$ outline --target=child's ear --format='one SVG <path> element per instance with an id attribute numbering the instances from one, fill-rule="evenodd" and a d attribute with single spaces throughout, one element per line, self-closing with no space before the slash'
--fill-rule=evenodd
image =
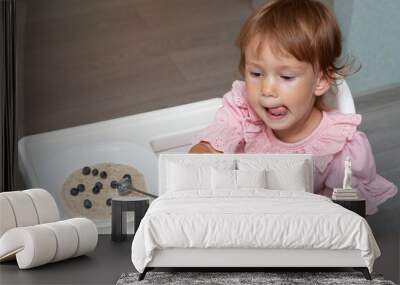
<path id="1" fill-rule="evenodd" d="M 332 79 L 331 79 L 327 76 L 323 76 L 325 75 L 321 72 L 320 72 L 318 77 L 314 92 L 315 96 L 320 96 L 326 93 L 330 87 L 331 85 Z"/>

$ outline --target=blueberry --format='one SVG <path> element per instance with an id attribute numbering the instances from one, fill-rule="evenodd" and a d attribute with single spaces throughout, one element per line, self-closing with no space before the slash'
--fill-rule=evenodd
<path id="1" fill-rule="evenodd" d="M 82 184 L 78 184 L 77 186 L 77 190 L 80 192 L 84 192 L 85 190 L 85 186 Z"/>
<path id="2" fill-rule="evenodd" d="M 100 188 L 99 188 L 96 186 L 94 186 L 92 190 L 92 191 L 94 194 L 98 194 L 100 192 Z"/>
<path id="3" fill-rule="evenodd" d="M 90 167 L 86 166 L 82 169 L 82 173 L 85 175 L 88 175 L 91 171 Z"/>
<path id="4" fill-rule="evenodd" d="M 108 178 L 107 177 L 107 173 L 105 171 L 101 171 L 100 173 L 100 177 L 104 179 Z"/>
<path id="5" fill-rule="evenodd" d="M 78 195 L 79 191 L 77 188 L 71 188 L 70 193 L 73 197 L 74 196 Z"/>
<path id="6" fill-rule="evenodd" d="M 103 188 L 103 184 L 100 182 L 96 182 L 95 187 L 100 188 L 98 189 L 102 189 Z"/>
<path id="7" fill-rule="evenodd" d="M 122 177 L 125 178 L 129 178 L 127 179 L 131 180 L 131 175 L 127 174 L 126 174 Z"/>
<path id="8" fill-rule="evenodd" d="M 99 172 L 98 169 L 94 168 L 92 171 L 92 175 L 95 176 L 97 176 Z"/>
<path id="9" fill-rule="evenodd" d="M 114 180 L 113 180 L 110 185 L 113 189 L 117 188 L 118 184 L 118 182 Z"/>
<path id="10" fill-rule="evenodd" d="M 90 209 L 92 207 L 92 203 L 89 199 L 85 199 L 83 204 L 86 209 Z"/>
<path id="11" fill-rule="evenodd" d="M 107 206 L 111 206 L 112 202 L 112 198 L 108 198 L 106 202 Z"/>

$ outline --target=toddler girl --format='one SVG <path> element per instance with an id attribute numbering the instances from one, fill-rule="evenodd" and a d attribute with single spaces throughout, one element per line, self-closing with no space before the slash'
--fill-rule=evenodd
<path id="1" fill-rule="evenodd" d="M 397 187 L 393 184 L 377 174 L 371 147 L 365 134 L 357 129 L 361 122 L 361 114 L 344 114 L 329 108 L 323 98 L 330 88 L 336 84 L 336 80 L 345 76 L 349 65 L 336 66 L 335 62 L 341 54 L 341 33 L 334 15 L 321 3 L 314 0 L 279 0 L 270 2 L 262 7 L 247 19 L 237 39 L 237 44 L 241 52 L 239 70 L 245 81 L 234 81 L 231 90 L 223 96 L 222 106 L 217 112 L 214 123 L 198 134 L 193 141 L 192 153 L 312 153 L 315 162 L 314 177 L 314 193 L 331 197 L 333 188 L 342 186 L 344 159 L 349 156 L 352 162 L 352 187 L 357 189 L 360 197 L 366 199 L 366 211 L 369 216 L 377 211 L 377 206 L 397 193 Z"/>

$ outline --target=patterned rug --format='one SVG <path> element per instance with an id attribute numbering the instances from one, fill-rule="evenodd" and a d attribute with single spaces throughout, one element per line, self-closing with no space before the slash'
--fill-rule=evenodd
<path id="1" fill-rule="evenodd" d="M 145 279 L 138 281 L 139 273 L 125 273 L 121 275 L 116 284 L 117 285 L 155 284 L 159 285 L 170 284 L 174 285 L 197 284 L 211 284 L 215 285 L 219 284 L 228 285 L 264 284 L 273 285 L 316 284 L 341 285 L 352 284 L 396 285 L 392 281 L 384 280 L 382 275 L 371 274 L 373 280 L 369 281 L 365 279 L 361 272 L 161 272 L 151 271 L 146 274 Z"/>

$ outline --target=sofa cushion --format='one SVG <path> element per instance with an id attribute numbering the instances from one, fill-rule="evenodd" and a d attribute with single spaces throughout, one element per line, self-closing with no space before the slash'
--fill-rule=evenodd
<path id="1" fill-rule="evenodd" d="M 212 190 L 217 191 L 234 191 L 239 190 L 243 188 L 267 188 L 267 178 L 265 169 L 259 170 L 242 170 L 220 169 L 212 168 L 211 172 Z"/>
<path id="2" fill-rule="evenodd" d="M 267 188 L 268 183 L 267 182 L 267 171 L 266 169 L 256 170 L 244 170 L 238 169 L 240 170 L 236 170 L 237 182 L 237 187 L 238 189 L 245 188 Z"/>
<path id="3" fill-rule="evenodd" d="M 29 226 L 39 224 L 39 220 L 37 212 L 33 201 L 30 196 L 22 191 L 12 191 L 10 192 L 4 192 L 0 193 L 2 197 L 6 198 L 11 206 L 13 212 L 13 216 L 15 220 L 15 223 L 17 227 L 25 226 Z"/>
<path id="4" fill-rule="evenodd" d="M 267 169 L 267 188 L 273 190 L 305 191 L 307 191 L 312 188 L 308 177 L 310 177 L 309 172 L 311 170 L 307 161 L 291 159 L 292 160 L 284 160 L 277 157 L 276 159 L 270 158 L 266 159 L 248 158 L 242 158 L 238 159 L 238 166 L 239 170 L 260 170 Z"/>
<path id="5" fill-rule="evenodd" d="M 0 237 L 6 232 L 11 229 L 17 227 L 16 222 L 13 210 L 11 205 L 8 199 L 3 195 L 2 196 L 0 192 Z"/>
<path id="6" fill-rule="evenodd" d="M 168 166 L 167 191 L 181 191 L 197 189 L 211 189 L 211 167 L 205 166 L 187 165 L 170 162 Z"/>
<path id="7" fill-rule="evenodd" d="M 18 227 L 8 230 L 0 239 L 0 261 L 10 260 L 16 258 L 18 265 L 20 269 L 26 269 L 82 255 L 94 250 L 98 241 L 98 234 L 96 226 L 91 220 L 84 218 L 74 218 L 67 220 L 50 223 L 24 227 Z"/>
<path id="8" fill-rule="evenodd" d="M 211 171 L 212 175 L 212 184 L 211 189 L 215 191 L 224 190 L 226 190 L 231 191 L 236 190 L 236 170 L 230 169 L 218 169 L 213 167 Z"/>

